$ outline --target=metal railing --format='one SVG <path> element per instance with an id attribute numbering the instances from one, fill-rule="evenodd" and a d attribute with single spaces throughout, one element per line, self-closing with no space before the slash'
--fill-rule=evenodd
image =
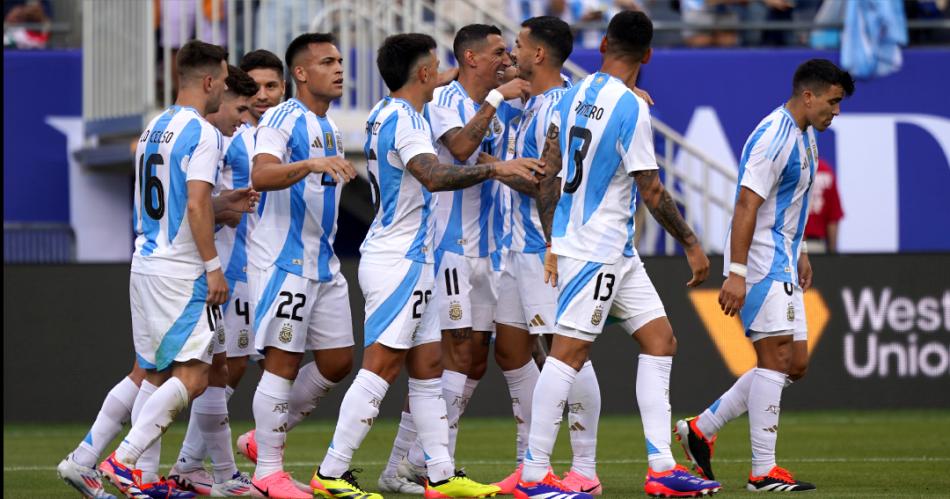
<path id="1" fill-rule="evenodd" d="M 4 222 L 4 263 L 68 263 L 76 261 L 75 234 L 69 223 Z"/>

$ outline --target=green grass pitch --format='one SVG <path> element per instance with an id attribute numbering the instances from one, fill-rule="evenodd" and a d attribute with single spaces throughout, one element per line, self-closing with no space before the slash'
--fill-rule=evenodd
<path id="1" fill-rule="evenodd" d="M 818 491 L 808 497 L 892 498 L 897 497 L 950 497 L 950 410 L 938 411 L 892 411 L 786 412 L 782 417 L 778 448 L 779 463 L 802 479 L 816 483 Z M 55 466 L 78 442 L 88 427 L 84 425 L 4 424 L 3 498 L 76 498 L 77 494 L 56 477 Z M 599 425 L 598 470 L 608 498 L 644 497 L 642 483 L 646 468 L 644 444 L 639 418 L 607 415 Z M 514 424 L 510 419 L 463 418 L 458 448 L 458 462 L 475 480 L 492 481 L 505 477 L 513 468 Z M 752 496 L 744 488 L 749 469 L 748 419 L 742 418 L 729 425 L 720 433 L 713 466 L 723 485 L 721 497 Z M 290 433 L 285 456 L 286 468 L 298 479 L 307 481 L 326 449 L 333 427 L 330 421 L 308 421 Z M 376 480 L 386 461 L 396 429 L 395 419 L 379 419 L 354 459 L 354 465 L 365 470 L 358 476 L 365 489 L 376 490 Z M 186 425 L 176 421 L 163 440 L 162 472 L 166 472 L 177 454 Z M 563 472 L 569 465 L 569 442 L 566 429 L 560 435 L 554 458 L 556 471 Z M 234 437 L 252 427 L 250 422 L 233 422 Z M 679 462 L 686 462 L 681 449 L 674 440 L 674 454 Z M 253 469 L 240 455 L 237 463 L 244 472 Z"/>

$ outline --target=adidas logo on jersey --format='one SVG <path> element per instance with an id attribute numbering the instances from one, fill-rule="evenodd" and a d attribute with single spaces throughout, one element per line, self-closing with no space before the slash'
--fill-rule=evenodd
<path id="1" fill-rule="evenodd" d="M 536 314 L 532 319 L 529 324 L 532 326 L 537 327 L 542 327 L 547 325 L 539 314 Z"/>

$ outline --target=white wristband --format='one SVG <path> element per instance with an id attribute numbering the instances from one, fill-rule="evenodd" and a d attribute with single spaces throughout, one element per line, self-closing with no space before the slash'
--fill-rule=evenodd
<path id="1" fill-rule="evenodd" d="M 807 242 L 808 241 L 802 240 L 801 243 L 801 253 L 807 254 L 808 253 Z"/>
<path id="2" fill-rule="evenodd" d="M 492 106 L 497 109 L 499 108 L 500 104 L 504 99 L 503 95 L 496 89 L 494 89 L 489 92 L 484 101 L 486 103 Z"/>
<path id="3" fill-rule="evenodd" d="M 221 268 L 221 263 L 219 257 L 216 256 L 212 259 L 204 262 L 204 267 L 206 272 L 209 273 L 213 272 Z"/>
<path id="4" fill-rule="evenodd" d="M 747 276 L 747 267 L 745 264 L 735 263 L 730 263 L 729 268 L 729 272 L 735 274 L 744 278 Z"/>

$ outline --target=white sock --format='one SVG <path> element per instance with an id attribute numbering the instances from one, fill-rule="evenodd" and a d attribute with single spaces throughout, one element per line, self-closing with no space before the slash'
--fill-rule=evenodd
<path id="1" fill-rule="evenodd" d="M 516 459 L 519 464 L 523 461 L 525 451 L 527 447 L 531 416 L 531 407 L 533 394 L 540 372 L 533 359 L 520 368 L 503 372 L 512 401 L 512 409 L 516 424 Z"/>
<path id="2" fill-rule="evenodd" d="M 181 472 L 185 472 L 194 471 L 203 468 L 203 461 L 207 451 L 204 438 L 198 424 L 199 417 L 196 410 L 200 400 L 204 397 L 205 393 L 197 397 L 192 405 L 188 421 L 187 428 L 180 452 L 175 465 L 176 469 Z"/>
<path id="3" fill-rule="evenodd" d="M 416 425 L 418 437 L 425 453 L 429 481 L 440 482 L 454 475 L 454 463 L 448 451 L 448 430 L 446 406 L 442 397 L 441 382 L 439 378 L 424 380 L 409 378 L 409 399 L 410 409 Z"/>
<path id="4" fill-rule="evenodd" d="M 122 463 L 134 468 L 142 456 L 144 451 L 156 442 L 167 429 L 179 412 L 187 406 L 189 401 L 188 392 L 184 384 L 177 377 L 171 377 L 150 396 L 139 412 L 137 420 L 129 433 L 119 446 L 116 452 L 116 458 Z M 141 390 L 145 389 L 144 381 Z"/>
<path id="5" fill-rule="evenodd" d="M 288 430 L 293 428 L 310 414 L 317 405 L 319 400 L 325 396 L 337 384 L 326 379 L 319 371 L 315 362 L 310 362 L 300 369 L 291 389 L 290 398 L 290 411 L 288 415 Z"/>
<path id="6" fill-rule="evenodd" d="M 230 399 L 233 395 L 235 391 L 235 389 L 229 385 L 227 385 L 224 387 L 226 399 L 229 401 Z"/>
<path id="7" fill-rule="evenodd" d="M 567 398 L 578 373 L 571 367 L 550 355 L 546 360 L 537 383 L 533 397 L 532 410 L 532 422 L 530 428 L 528 449 L 525 454 L 522 481 L 533 482 L 540 480 L 547 474 L 550 463 L 550 457 L 560 426 Z"/>
<path id="8" fill-rule="evenodd" d="M 423 468 L 425 467 L 425 454 L 423 450 L 421 441 L 417 438 L 411 447 L 407 456 L 407 459 L 409 463 L 416 467 Z"/>
<path id="9" fill-rule="evenodd" d="M 231 446 L 231 436 L 226 395 L 223 387 L 213 387 L 209 386 L 202 395 L 195 400 L 193 406 L 193 415 L 195 416 L 213 466 L 214 479 L 216 483 L 222 483 L 232 478 L 237 471 L 234 457 Z"/>
<path id="10" fill-rule="evenodd" d="M 449 444 L 448 446 L 450 454 L 454 459 L 459 422 L 461 415 L 464 410 L 465 400 L 464 393 L 466 388 L 467 376 L 459 372 L 447 370 L 443 370 L 442 379 L 442 388 L 443 396 L 447 409 L 447 413 L 449 433 Z"/>
<path id="11" fill-rule="evenodd" d="M 568 418 L 570 425 L 569 431 L 572 451 L 573 452 L 572 469 L 576 472 L 593 480 L 596 476 L 596 455 L 597 435 L 601 405 L 601 397 L 598 380 L 591 362 L 587 361 L 577 375 L 568 397 Z"/>
<path id="12" fill-rule="evenodd" d="M 390 385 L 375 373 L 365 369 L 361 369 L 346 393 L 340 407 L 338 422 L 329 449 L 319 468 L 319 472 L 324 476 L 338 478 L 349 468 L 353 454 L 368 433 L 379 412 L 379 407 Z"/>
<path id="13" fill-rule="evenodd" d="M 645 435 L 649 467 L 658 473 L 674 468 L 676 464 L 671 452 L 671 407 L 669 401 L 669 383 L 672 364 L 672 356 L 655 356 L 640 354 L 636 381 L 636 395 Z"/>
<path id="14" fill-rule="evenodd" d="M 397 475 L 397 468 L 402 459 L 408 455 L 410 448 L 416 440 L 417 436 L 416 428 L 413 417 L 409 412 L 402 411 L 399 426 L 388 462 L 382 474 L 384 476 L 392 477 Z"/>
<path id="15" fill-rule="evenodd" d="M 764 368 L 756 368 L 754 377 L 752 381 L 748 399 L 749 422 L 752 453 L 752 474 L 757 477 L 768 473 L 775 464 L 775 449 L 776 445 L 779 419 L 781 394 L 785 384 L 786 374 Z"/>
<path id="16" fill-rule="evenodd" d="M 142 483 L 149 483 L 157 480 L 161 449 L 161 434 L 154 443 L 146 448 L 139 458 L 137 464 L 138 468 L 142 470 Z M 143 408 L 150 398 L 159 388 L 146 380 L 143 380 L 133 406 L 131 414 L 131 422 L 133 426 L 138 422 L 139 416 Z"/>
<path id="17" fill-rule="evenodd" d="M 749 391 L 754 377 L 755 367 L 744 373 L 725 393 L 705 410 L 696 421 L 696 425 L 706 438 L 710 439 L 718 433 L 725 424 L 744 413 L 747 409 Z"/>
<path id="18" fill-rule="evenodd" d="M 271 474 L 283 470 L 282 463 L 282 455 L 286 437 L 290 391 L 293 381 L 281 377 L 264 370 L 251 404 L 255 421 L 255 438 L 258 448 L 258 458 L 254 476 L 258 479 L 262 479 Z"/>
<path id="19" fill-rule="evenodd" d="M 131 411 L 140 388 L 128 377 L 123 377 L 121 381 L 109 391 L 91 428 L 82 442 L 77 446 L 72 455 L 72 460 L 77 463 L 88 468 L 95 467 L 106 446 L 119 434 L 124 424 L 130 421 Z"/>

